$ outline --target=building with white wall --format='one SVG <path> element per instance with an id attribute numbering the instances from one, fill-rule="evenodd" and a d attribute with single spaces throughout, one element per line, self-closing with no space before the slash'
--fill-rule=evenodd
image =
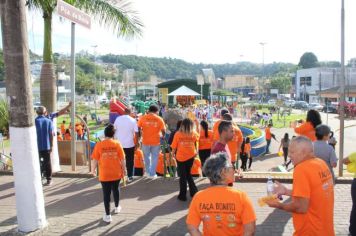
<path id="1" fill-rule="evenodd" d="M 314 68 L 298 70 L 296 74 L 295 89 L 295 95 L 298 100 L 304 100 L 308 102 L 320 102 L 319 92 L 324 90 L 333 88 L 339 86 L 340 77 L 340 68 L 328 68 L 320 67 L 318 68 Z M 356 68 L 345 68 L 345 87 L 352 85 L 356 85 Z"/>

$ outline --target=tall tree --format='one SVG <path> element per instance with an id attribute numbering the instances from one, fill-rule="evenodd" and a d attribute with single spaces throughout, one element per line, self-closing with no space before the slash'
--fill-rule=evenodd
<path id="1" fill-rule="evenodd" d="M 93 16 L 101 24 L 113 28 L 118 35 L 128 37 L 138 36 L 141 32 L 143 25 L 137 17 L 137 13 L 130 9 L 130 3 L 126 1 L 102 0 L 65 0 L 65 2 L 69 3 Z M 52 53 L 52 16 L 56 6 L 56 0 L 27 0 L 27 5 L 31 8 L 38 9 L 42 11 L 44 22 L 44 38 L 43 59 L 43 63 L 40 78 L 40 85 L 41 101 L 42 105 L 46 106 L 49 111 L 54 111 L 56 108 L 56 81 L 54 73 L 54 69 Z"/>
<path id="2" fill-rule="evenodd" d="M 304 69 L 318 67 L 319 65 L 318 60 L 315 54 L 311 52 L 305 52 L 301 57 L 298 65 Z"/>
<path id="3" fill-rule="evenodd" d="M 19 230 L 24 232 L 28 232 L 36 230 L 45 226 L 46 222 L 43 193 L 41 181 L 39 160 L 37 148 L 36 129 L 34 125 L 32 99 L 32 93 L 29 66 L 29 51 L 27 37 L 27 32 L 25 8 L 25 4 L 24 0 L 1 0 L 0 5 L 1 23 L 4 54 L 6 86 L 6 94 L 8 99 L 10 112 L 10 134 L 11 150 L 13 161 L 13 166 L 15 181 L 15 193 L 16 199 L 17 219 Z"/>

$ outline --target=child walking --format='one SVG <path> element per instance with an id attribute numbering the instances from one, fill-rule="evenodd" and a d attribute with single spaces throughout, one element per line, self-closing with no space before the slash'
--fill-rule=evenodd
<path id="1" fill-rule="evenodd" d="M 99 169 L 99 181 L 101 182 L 103 193 L 103 197 L 105 209 L 105 214 L 103 217 L 103 221 L 107 223 L 111 223 L 112 219 L 110 211 L 110 200 L 111 192 L 113 193 L 115 206 L 114 210 L 114 214 L 118 214 L 120 212 L 121 208 L 119 204 L 119 188 L 120 180 L 126 175 L 126 171 L 125 158 L 124 151 L 121 145 L 118 141 L 113 139 L 115 131 L 114 126 L 110 124 L 105 128 L 104 132 L 105 136 L 105 140 L 97 143 L 93 151 L 92 158 L 92 173 L 95 177 L 97 166 Z"/>

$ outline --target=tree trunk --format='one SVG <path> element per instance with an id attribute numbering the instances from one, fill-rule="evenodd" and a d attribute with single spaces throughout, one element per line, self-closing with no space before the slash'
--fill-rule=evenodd
<path id="1" fill-rule="evenodd" d="M 24 0 L 1 0 L 0 5 L 3 47 L 4 53 L 5 71 L 7 100 L 9 104 L 10 116 L 10 138 L 15 184 L 15 190 L 18 226 L 20 231 L 28 232 L 43 228 L 46 224 L 43 193 L 42 189 L 37 145 L 36 130 L 34 126 L 31 83 L 29 67 L 29 51 L 27 37 L 27 32 L 25 8 L 25 4 Z"/>
<path id="2" fill-rule="evenodd" d="M 54 74 L 54 68 L 52 52 L 52 12 L 44 12 L 44 37 L 43 60 L 43 64 L 41 69 L 40 82 L 40 95 L 41 105 L 45 106 L 49 112 L 55 112 L 57 107 L 56 104 L 57 93 L 56 84 L 56 78 Z"/>

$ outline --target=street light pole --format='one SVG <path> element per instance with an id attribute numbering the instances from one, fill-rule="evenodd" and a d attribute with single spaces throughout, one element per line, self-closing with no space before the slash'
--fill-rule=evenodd
<path id="1" fill-rule="evenodd" d="M 262 82 L 263 86 L 262 91 L 264 91 L 265 87 L 265 80 L 264 76 L 265 78 L 264 63 L 264 47 L 266 44 L 266 42 L 262 42 L 258 43 L 262 46 Z M 261 93 L 264 95 L 264 92 Z"/>
<path id="2" fill-rule="evenodd" d="M 97 99 L 97 85 L 96 81 L 97 83 L 96 76 L 96 51 L 97 45 L 94 45 L 90 47 L 93 47 L 94 53 L 94 90 L 95 88 L 94 97 L 94 103 L 95 115 L 95 119 L 97 119 L 97 107 L 96 103 Z"/>
<path id="3" fill-rule="evenodd" d="M 343 162 L 342 162 L 344 155 L 344 115 L 345 93 L 345 17 L 344 0 L 341 0 L 341 69 L 340 90 L 340 97 L 339 101 L 340 107 L 340 131 L 339 144 L 340 142 L 339 151 L 339 176 L 342 177 L 343 175 Z"/>

